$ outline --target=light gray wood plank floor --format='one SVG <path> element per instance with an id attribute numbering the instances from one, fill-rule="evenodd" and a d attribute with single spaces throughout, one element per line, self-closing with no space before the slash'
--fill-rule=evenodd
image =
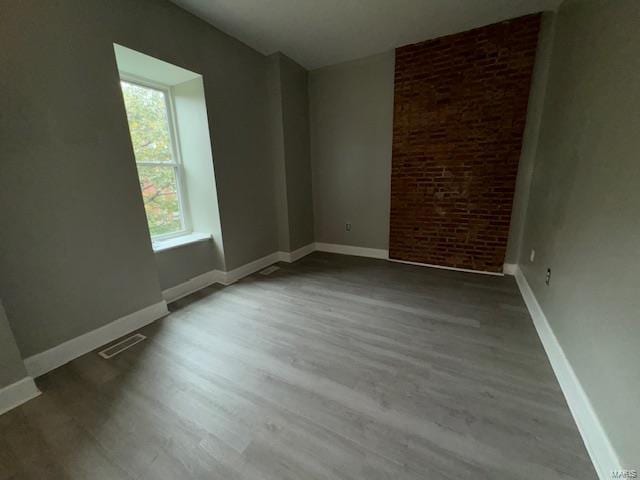
<path id="1" fill-rule="evenodd" d="M 211 287 L 173 304 L 171 315 L 141 330 L 149 338 L 109 361 L 92 352 L 37 380 L 44 395 L 0 417 L 0 479 L 296 479 L 435 479 L 594 479 L 595 473 L 513 279 L 431 269 L 371 259 L 316 253 L 266 276 L 255 274 L 229 287 Z"/>

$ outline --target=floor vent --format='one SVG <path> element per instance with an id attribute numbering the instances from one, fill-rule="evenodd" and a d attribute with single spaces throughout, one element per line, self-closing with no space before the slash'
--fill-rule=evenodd
<path id="1" fill-rule="evenodd" d="M 135 334 L 99 352 L 99 355 L 106 359 L 109 359 L 138 343 L 146 339 L 145 335 L 139 334 Z"/>
<path id="2" fill-rule="evenodd" d="M 278 266 L 273 265 L 273 266 L 268 267 L 259 272 L 262 275 L 269 275 L 274 272 L 280 269 Z"/>

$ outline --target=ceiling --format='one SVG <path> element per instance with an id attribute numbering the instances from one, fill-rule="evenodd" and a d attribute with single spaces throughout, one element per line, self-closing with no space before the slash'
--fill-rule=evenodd
<path id="1" fill-rule="evenodd" d="M 396 47 L 465 30 L 538 11 L 555 9 L 562 0 L 172 0 L 173 2 L 266 55 L 280 51 L 310 70 L 387 51 Z"/>

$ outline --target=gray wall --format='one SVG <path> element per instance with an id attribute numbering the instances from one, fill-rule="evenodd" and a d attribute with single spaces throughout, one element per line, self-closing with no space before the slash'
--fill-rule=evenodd
<path id="1" fill-rule="evenodd" d="M 290 249 L 292 251 L 314 242 L 314 230 L 312 182 L 310 151 L 309 112 L 308 81 L 308 71 L 284 55 L 279 55 L 280 61 L 280 77 L 282 89 L 282 120 L 284 136 L 284 151 L 286 171 L 286 184 Z"/>
<path id="2" fill-rule="evenodd" d="M 271 104 L 271 118 L 270 130 L 275 166 L 275 189 L 277 212 L 279 250 L 289 252 L 314 242 L 313 217 L 313 207 L 309 135 L 309 110 L 307 70 L 281 53 L 276 53 L 268 58 L 269 97 Z"/>
<path id="3" fill-rule="evenodd" d="M 193 243 L 155 253 L 158 275 L 161 289 L 164 290 L 185 282 L 199 275 L 215 270 L 221 269 L 215 247 L 212 240 Z"/>
<path id="4" fill-rule="evenodd" d="M 269 130 L 271 151 L 274 159 L 274 178 L 275 186 L 274 190 L 276 209 L 276 219 L 278 235 L 278 246 L 280 251 L 290 251 L 289 224 L 288 208 L 286 184 L 286 169 L 282 104 L 281 61 L 281 54 L 277 53 L 268 57 L 267 62 L 268 96 L 269 102 L 270 120 L 268 126 Z"/>
<path id="5" fill-rule="evenodd" d="M 554 331 L 624 465 L 635 468 L 640 467 L 640 454 L 638 402 L 640 398 L 640 301 L 639 288 L 640 268 L 640 225 L 638 209 L 640 202 L 640 56 L 640 3 L 635 0 L 582 0 L 565 2 L 558 14 L 552 62 L 520 259 L 520 264 Z M 552 269 L 551 285 L 546 287 L 544 280 L 547 267 Z M 531 248 L 536 250 L 535 262 L 528 262 Z"/>
<path id="6" fill-rule="evenodd" d="M 393 110 L 394 52 L 387 53 L 309 72 L 310 116 L 315 228 L 316 241 L 383 249 L 388 249 L 389 207 Z M 353 223 L 349 233 L 345 229 L 345 222 Z"/>
<path id="7" fill-rule="evenodd" d="M 513 203 L 510 230 L 505 259 L 505 263 L 517 265 L 520 252 L 527 208 L 538 143 L 549 71 L 551 60 L 555 27 L 555 12 L 545 12 L 542 17 L 536 60 L 532 77 L 532 82 L 527 114 L 527 123 L 523 134 L 522 149 Z"/>
<path id="8" fill-rule="evenodd" d="M 310 81 L 311 129 L 316 241 L 387 249 L 388 243 L 389 185 L 392 137 L 394 52 L 384 54 L 309 72 Z M 514 202 L 510 236 L 505 262 L 517 263 L 537 145 L 552 48 L 554 13 L 544 13 L 530 99 L 529 108 Z M 353 223 L 351 232 L 345 231 L 345 222 Z"/>
<path id="9" fill-rule="evenodd" d="M 0 208 L 0 290 L 18 344 L 25 358 L 161 300 L 157 269 L 147 230 L 112 45 L 113 41 L 204 75 L 204 80 L 218 191 L 227 269 L 231 269 L 277 250 L 273 166 L 268 147 L 266 58 L 170 3 L 151 0 L 69 0 L 62 2 L 23 1 L 3 3 L 0 19 L 0 63 L 4 72 L 0 77 L 0 142 L 3 151 L 0 166 L 0 204 L 11 208 Z"/>
<path id="10" fill-rule="evenodd" d="M 11 330 L 1 300 L 0 303 L 0 389 L 18 381 L 27 376 L 27 373 Z"/>

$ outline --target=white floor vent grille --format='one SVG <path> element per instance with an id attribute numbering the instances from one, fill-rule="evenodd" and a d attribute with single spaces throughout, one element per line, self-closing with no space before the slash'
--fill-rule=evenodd
<path id="1" fill-rule="evenodd" d="M 269 275 L 274 272 L 280 269 L 278 266 L 273 265 L 271 266 L 266 268 L 259 272 L 262 275 Z"/>
<path id="2" fill-rule="evenodd" d="M 142 341 L 147 338 L 143 335 L 138 333 L 127 338 L 99 352 L 99 355 L 106 359 L 109 359 L 117 355 L 125 350 Z"/>

